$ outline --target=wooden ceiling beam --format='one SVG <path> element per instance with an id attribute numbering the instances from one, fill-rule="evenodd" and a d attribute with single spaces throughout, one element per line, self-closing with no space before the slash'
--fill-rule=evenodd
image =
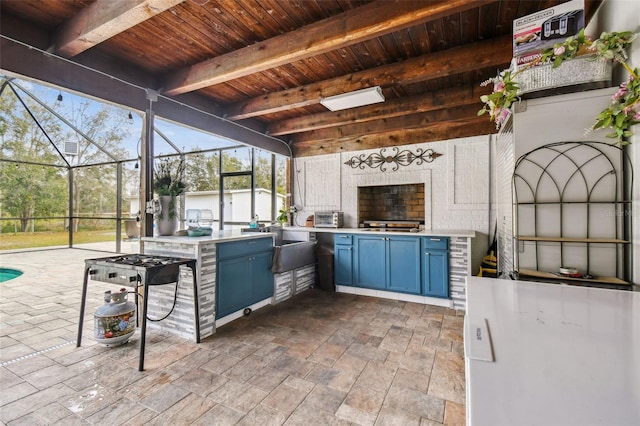
<path id="1" fill-rule="evenodd" d="M 398 84 L 406 84 L 440 78 L 481 68 L 494 67 L 498 68 L 509 64 L 512 57 L 512 39 L 510 35 L 499 37 L 414 58 L 403 61 L 353 73 L 331 79 L 265 95 L 229 105 L 224 109 L 228 119 L 239 120 L 288 110 L 294 108 L 318 104 L 322 98 L 374 86 L 388 87 Z"/>
<path id="2" fill-rule="evenodd" d="M 60 30 L 54 36 L 54 44 L 50 50 L 67 58 L 75 56 L 84 51 L 155 16 L 186 0 L 133 0 L 125 1 L 103 0 L 97 0 L 82 10 L 71 19 L 64 23 Z"/>
<path id="3" fill-rule="evenodd" d="M 477 109 L 481 108 L 480 96 L 491 93 L 491 88 L 479 85 L 449 88 L 425 94 L 403 98 L 397 98 L 383 103 L 335 112 L 326 112 L 307 116 L 303 116 L 281 121 L 268 126 L 268 133 L 274 136 L 299 133 L 332 127 L 349 125 L 419 113 L 462 106 L 472 104 L 477 105 Z"/>
<path id="4" fill-rule="evenodd" d="M 313 142 L 317 144 L 329 141 L 339 141 L 345 139 L 350 139 L 364 135 L 369 135 L 404 129 L 421 128 L 438 122 L 459 120 L 477 116 L 477 112 L 480 108 L 480 104 L 472 104 L 455 108 L 445 109 L 378 120 L 355 124 L 316 130 L 293 135 L 291 140 L 294 144 L 305 142 Z"/>
<path id="5" fill-rule="evenodd" d="M 293 157 L 302 157 L 371 149 L 375 149 L 437 141 L 444 141 L 452 139 L 495 133 L 495 125 L 485 117 L 471 117 L 463 120 L 435 123 L 421 128 L 396 130 L 388 132 L 319 143 L 313 142 L 307 142 L 292 144 Z"/>
<path id="6" fill-rule="evenodd" d="M 396 1 L 378 0 L 366 5 L 308 25 L 296 30 L 254 44 L 185 68 L 167 76 L 162 92 L 169 95 L 176 95 L 218 84 L 334 50 L 342 48 L 425 22 L 470 9 L 496 0 L 451 0 L 435 2 L 417 1 Z"/>

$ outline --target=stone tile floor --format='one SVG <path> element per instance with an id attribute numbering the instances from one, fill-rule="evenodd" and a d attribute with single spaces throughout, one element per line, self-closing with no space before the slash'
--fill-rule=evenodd
<path id="1" fill-rule="evenodd" d="M 93 310 L 102 304 L 102 292 L 115 286 L 94 281 L 90 284 L 82 348 L 75 346 L 84 259 L 109 256 L 109 253 L 72 249 L 0 254 L 0 266 L 22 269 L 25 275 L 0 284 L 0 422 L 4 425 L 120 425 L 428 425 L 465 423 L 465 391 L 462 329 L 463 313 L 439 307 L 321 291 L 314 288 L 285 302 L 262 309 L 218 329 L 216 334 L 197 344 L 158 330 L 147 330 L 145 371 L 138 372 L 138 332 L 127 344 L 114 348 L 106 348 L 92 341 Z"/>

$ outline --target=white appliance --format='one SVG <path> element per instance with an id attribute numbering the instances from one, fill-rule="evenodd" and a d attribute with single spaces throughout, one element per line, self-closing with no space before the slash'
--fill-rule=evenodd
<path id="1" fill-rule="evenodd" d="M 316 211 L 314 214 L 314 227 L 321 228 L 342 228 L 344 223 L 344 213 L 336 211 Z"/>
<path id="2" fill-rule="evenodd" d="M 467 425 L 640 425 L 640 292 L 635 292 L 554 284 L 467 277 L 467 310 L 465 318 L 466 409 Z"/>

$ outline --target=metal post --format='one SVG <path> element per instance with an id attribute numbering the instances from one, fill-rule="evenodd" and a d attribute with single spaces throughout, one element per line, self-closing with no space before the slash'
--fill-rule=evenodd
<path id="1" fill-rule="evenodd" d="M 255 216 L 255 180 L 256 148 L 250 148 L 249 152 L 251 156 L 251 166 L 250 187 L 251 185 L 250 194 L 251 194 L 250 221 L 252 221 Z"/>
<path id="2" fill-rule="evenodd" d="M 275 154 L 271 154 L 271 185 L 272 189 L 271 194 L 271 219 L 270 223 L 274 223 L 277 216 L 278 209 L 277 202 L 277 177 L 276 158 Z"/>
<path id="3" fill-rule="evenodd" d="M 153 139 L 154 137 L 154 121 L 155 115 L 152 107 L 153 102 L 157 100 L 157 94 L 149 89 L 146 96 L 149 101 L 149 107 L 145 110 L 144 121 L 144 127 L 141 148 L 140 187 L 141 232 L 141 236 L 153 236 L 153 214 L 146 212 L 147 203 L 153 200 L 153 169 L 154 147 Z M 143 251 L 142 245 L 140 250 Z"/>
<path id="4" fill-rule="evenodd" d="M 224 182 L 222 170 L 223 164 L 222 158 L 223 156 L 223 152 L 221 149 L 219 152 L 219 177 L 219 229 L 222 230 L 224 229 L 224 187 L 223 189 Z"/>
<path id="5" fill-rule="evenodd" d="M 74 216 L 73 211 L 74 205 L 73 201 L 74 185 L 73 167 L 68 167 L 68 211 L 69 223 L 68 240 L 68 244 L 69 248 L 73 248 L 73 236 Z"/>
<path id="6" fill-rule="evenodd" d="M 121 254 L 121 223 L 122 219 L 121 215 L 122 205 L 122 183 L 123 165 L 121 161 L 117 162 L 116 177 L 116 191 L 117 195 L 116 202 L 116 252 Z"/>

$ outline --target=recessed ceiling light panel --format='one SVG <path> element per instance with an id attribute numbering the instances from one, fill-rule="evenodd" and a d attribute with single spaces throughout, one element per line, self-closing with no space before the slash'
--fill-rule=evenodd
<path id="1" fill-rule="evenodd" d="M 384 102 L 385 98 L 379 85 L 374 87 L 368 88 L 320 99 L 321 104 L 330 110 L 335 111 L 347 109 L 377 103 Z"/>

